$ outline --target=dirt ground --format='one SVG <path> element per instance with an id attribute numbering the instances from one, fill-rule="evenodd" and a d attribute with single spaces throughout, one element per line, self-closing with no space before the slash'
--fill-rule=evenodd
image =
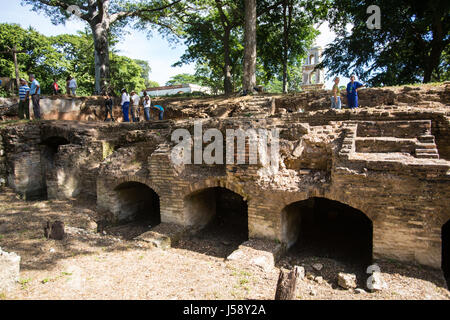
<path id="1" fill-rule="evenodd" d="M 376 293 L 361 293 L 340 289 L 337 285 L 337 275 L 339 271 L 356 272 L 361 279 L 359 283 L 363 285 L 365 279 L 359 270 L 333 259 L 298 255 L 294 250 L 284 256 L 270 272 L 265 272 L 260 268 L 243 263 L 229 262 L 223 259 L 240 244 L 223 236 L 217 237 L 217 232 L 205 232 L 198 236 L 183 239 L 176 247 L 166 250 L 151 247 L 146 243 L 127 239 L 146 230 L 145 226 L 125 226 L 107 230 L 105 234 L 96 232 L 95 221 L 99 219 L 95 211 L 95 203 L 88 200 L 23 202 L 10 189 L 0 189 L 0 247 L 6 252 L 15 252 L 21 256 L 21 267 L 20 280 L 13 292 L 0 293 L 0 299 L 165 299 L 233 299 L 273 299 L 279 274 L 279 268 L 291 268 L 296 265 L 303 265 L 308 276 L 298 284 L 297 300 L 322 299 L 429 299 L 450 300 L 450 293 L 446 288 L 440 271 L 391 261 L 378 261 L 384 278 L 388 286 L 386 290 Z M 60 220 L 65 223 L 68 236 L 62 241 L 46 240 L 43 233 L 43 224 L 48 220 Z M 320 262 L 324 268 L 318 272 L 311 266 Z"/>

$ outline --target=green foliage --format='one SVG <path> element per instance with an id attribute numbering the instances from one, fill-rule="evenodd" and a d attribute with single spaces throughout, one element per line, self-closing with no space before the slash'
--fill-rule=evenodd
<path id="1" fill-rule="evenodd" d="M 34 73 L 41 85 L 41 94 L 52 94 L 52 86 L 55 77 L 63 93 L 66 93 L 66 80 L 69 75 L 73 76 L 77 81 L 78 86 L 77 95 L 90 95 L 94 92 L 95 74 L 94 49 L 93 38 L 88 29 L 75 35 L 69 35 L 65 34 L 52 37 L 47 37 L 30 28 L 26 30 L 15 24 L 0 24 L 0 52 L 16 44 L 18 51 L 27 51 L 17 55 L 19 64 L 20 76 L 27 79 L 29 73 Z M 116 55 L 113 49 L 110 55 L 112 80 L 110 85 L 118 95 L 121 88 L 126 87 L 127 89 L 139 91 L 145 89 L 149 77 L 143 78 L 144 74 L 149 72 L 149 68 L 143 70 L 144 63 L 135 61 L 129 58 Z M 9 54 L 0 54 L 0 75 L 15 78 L 13 61 Z M 10 94 L 1 89 L 0 96 L 6 96 Z M 109 42 L 114 45 L 116 40 L 112 37 Z"/>
<path id="2" fill-rule="evenodd" d="M 450 2 L 446 0 L 427 1 L 417 0 L 412 1 L 402 0 L 395 1 L 381 0 L 374 2 L 370 0 L 355 1 L 351 0 L 335 0 L 333 10 L 330 11 L 328 19 L 331 26 L 337 34 L 337 38 L 326 49 L 322 66 L 328 68 L 331 74 L 338 74 L 347 76 L 352 73 L 356 74 L 364 81 L 374 86 L 393 85 L 399 85 L 408 83 L 436 81 L 448 77 L 448 60 L 445 56 L 449 49 L 450 41 Z M 372 4 L 378 5 L 381 10 L 381 29 L 369 30 L 366 23 L 369 16 L 365 10 Z M 350 33 L 345 29 L 349 23 L 355 24 Z"/>
<path id="3" fill-rule="evenodd" d="M 154 85 L 155 83 L 154 81 L 150 81 L 149 76 L 151 72 L 151 68 L 148 61 L 136 59 L 134 59 L 134 62 L 141 67 L 142 71 L 141 77 L 145 80 L 145 86 L 148 88 Z"/>
<path id="4" fill-rule="evenodd" d="M 257 33 L 259 61 L 262 65 L 260 76 L 265 83 L 271 82 L 274 78 L 283 80 L 283 64 L 287 63 L 287 70 L 288 86 L 291 91 L 298 91 L 302 79 L 301 66 L 308 50 L 312 45 L 319 32 L 313 25 L 325 17 L 328 9 L 328 1 L 308 0 L 285 0 L 282 5 L 275 6 L 274 9 L 261 16 L 258 20 L 258 28 Z M 271 0 L 259 1 L 260 10 L 274 5 L 277 1 Z"/>
<path id="5" fill-rule="evenodd" d="M 229 68 L 233 90 L 237 88 L 241 85 L 243 50 L 243 1 L 210 1 L 194 1 L 195 6 L 195 10 L 188 10 L 184 13 L 185 18 L 178 22 L 180 28 L 179 35 L 183 40 L 188 49 L 174 66 L 179 66 L 193 62 L 196 63 L 196 75 L 197 79 L 201 79 L 201 84 L 210 86 L 215 91 L 224 91 L 224 86 L 225 68 Z"/>
<path id="6" fill-rule="evenodd" d="M 139 92 L 143 91 L 146 87 L 144 78 L 142 78 L 142 70 L 141 66 L 137 64 L 134 60 L 124 56 L 113 55 L 111 59 L 111 88 L 113 92 L 119 94 L 122 88 L 126 88 L 128 92 L 133 91 Z"/>
<path id="7" fill-rule="evenodd" d="M 185 73 L 181 74 L 179 74 L 171 77 L 171 78 L 167 83 L 166 81 L 166 86 L 170 86 L 182 84 L 197 84 L 202 85 L 202 81 L 197 76 Z"/>
<path id="8" fill-rule="evenodd" d="M 149 80 L 147 83 L 147 88 L 151 88 L 160 87 L 160 84 L 159 83 L 155 81 Z"/>

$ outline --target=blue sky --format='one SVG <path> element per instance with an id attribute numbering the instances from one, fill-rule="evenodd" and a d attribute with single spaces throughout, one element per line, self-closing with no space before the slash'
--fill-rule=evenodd
<path id="1" fill-rule="evenodd" d="M 120 55 L 124 55 L 134 59 L 139 59 L 148 61 L 152 70 L 150 75 L 150 79 L 163 85 L 173 76 L 180 73 L 194 73 L 194 65 L 186 65 L 182 67 L 170 67 L 177 61 L 187 48 L 181 43 L 174 48 L 156 32 L 149 39 L 145 33 L 129 29 L 129 34 L 127 34 L 117 46 Z M 32 12 L 30 6 L 21 6 L 20 0 L 10 0 L 8 1 L 2 1 L 0 16 L 0 22 L 13 23 L 20 24 L 23 28 L 32 27 L 41 33 L 48 36 L 63 34 L 74 34 L 79 30 L 83 30 L 86 26 L 84 22 L 75 17 L 67 21 L 65 25 L 53 25 L 48 17 L 41 13 Z M 323 47 L 334 40 L 334 35 L 329 29 L 326 23 L 319 28 L 321 34 L 316 40 L 317 44 Z M 332 84 L 332 80 L 326 82 L 326 88 L 331 88 Z M 345 84 L 346 79 L 340 82 Z"/>

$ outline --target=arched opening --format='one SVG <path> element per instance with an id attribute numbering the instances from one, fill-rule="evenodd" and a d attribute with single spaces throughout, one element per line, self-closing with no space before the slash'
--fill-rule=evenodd
<path id="1" fill-rule="evenodd" d="M 447 287 L 450 288 L 450 219 L 442 228 L 442 269 L 447 283 Z"/>
<path id="2" fill-rule="evenodd" d="M 70 144 L 70 142 L 65 138 L 59 136 L 56 136 L 45 139 L 41 144 L 41 164 L 43 180 L 43 194 L 42 198 L 45 199 L 49 198 L 48 191 L 48 184 L 55 179 L 52 175 L 53 175 L 55 168 L 55 162 L 60 146 Z"/>
<path id="3" fill-rule="evenodd" d="M 215 256 L 226 257 L 232 252 L 242 243 L 248 240 L 248 208 L 247 203 L 242 196 L 225 188 L 217 187 L 212 187 L 195 193 L 190 195 L 185 198 L 185 217 L 187 224 L 197 231 L 193 239 L 195 240 L 186 248 L 194 250 L 197 248 L 202 251 L 201 247 L 208 247 L 208 253 Z"/>
<path id="4" fill-rule="evenodd" d="M 103 226 L 97 230 L 102 231 L 104 228 L 110 234 L 130 240 L 149 231 L 161 223 L 160 204 L 160 199 L 157 193 L 151 188 L 145 184 L 131 181 L 120 184 L 114 190 L 116 196 L 115 203 L 115 217 L 118 222 L 116 225 Z"/>
<path id="5" fill-rule="evenodd" d="M 308 200 L 297 202 L 287 206 L 282 212 L 283 222 L 283 238 L 294 254 L 305 257 L 318 257 L 334 259 L 346 263 L 357 264 L 366 266 L 372 262 L 372 247 L 373 227 L 372 222 L 363 212 L 342 203 L 323 198 L 310 198 Z"/>
<path id="6" fill-rule="evenodd" d="M 120 222 L 135 222 L 153 227 L 161 223 L 160 208 L 160 200 L 158 194 L 152 189 L 146 185 L 138 182 L 126 182 L 115 188 L 119 207 L 118 208 L 118 213 L 117 217 Z"/>

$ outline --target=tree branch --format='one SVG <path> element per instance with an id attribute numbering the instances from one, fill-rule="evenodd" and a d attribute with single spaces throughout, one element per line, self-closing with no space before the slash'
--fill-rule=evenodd
<path id="1" fill-rule="evenodd" d="M 134 17 L 139 16 L 143 14 L 152 12 L 161 11 L 170 7 L 182 1 L 180 0 L 175 0 L 174 2 L 158 8 L 152 8 L 154 9 L 148 8 L 141 9 L 134 11 L 124 11 L 113 14 L 110 17 L 110 22 L 111 24 L 122 19 L 130 17 Z"/>

